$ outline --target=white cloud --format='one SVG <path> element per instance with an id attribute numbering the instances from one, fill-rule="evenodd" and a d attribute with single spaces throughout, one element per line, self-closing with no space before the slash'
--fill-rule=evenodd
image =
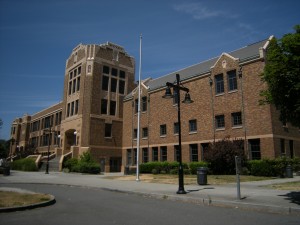
<path id="1" fill-rule="evenodd" d="M 232 14 L 225 11 L 217 10 L 212 10 L 204 6 L 203 4 L 199 3 L 185 3 L 181 4 L 173 5 L 173 9 L 179 12 L 182 12 L 191 15 L 194 19 L 199 20 L 208 19 L 216 17 L 221 17 L 234 18 L 238 16 Z"/>

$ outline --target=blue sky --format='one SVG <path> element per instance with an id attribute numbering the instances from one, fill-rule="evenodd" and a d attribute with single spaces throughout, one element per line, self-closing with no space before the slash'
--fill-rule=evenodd
<path id="1" fill-rule="evenodd" d="M 138 72 L 139 52 L 139 37 L 142 32 L 143 37 L 142 78 L 150 77 L 154 78 L 200 62 L 230 51 L 243 47 L 248 44 L 259 41 L 274 35 L 279 38 L 284 34 L 293 32 L 293 26 L 300 23 L 300 1 L 290 0 L 281 1 L 277 0 L 234 0 L 230 1 L 198 0 L 105 0 L 0 0 L 0 117 L 4 123 L 0 133 L 0 139 L 9 139 L 11 122 L 26 113 L 33 114 L 60 101 L 63 96 L 63 83 L 65 63 L 73 48 L 80 43 L 87 44 L 100 44 L 109 41 L 123 46 L 129 54 L 135 57 L 137 63 L 136 72 Z"/>

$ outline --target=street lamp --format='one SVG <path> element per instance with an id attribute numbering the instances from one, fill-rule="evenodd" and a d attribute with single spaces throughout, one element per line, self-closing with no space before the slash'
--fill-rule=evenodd
<path id="1" fill-rule="evenodd" d="M 189 90 L 189 89 L 180 84 L 180 75 L 176 73 L 176 84 L 168 82 L 166 83 L 167 89 L 166 87 L 166 92 L 163 98 L 167 99 L 174 98 L 174 96 L 171 91 L 171 86 L 177 94 L 176 97 L 177 102 L 178 120 L 178 128 L 179 136 L 178 134 L 179 140 L 179 167 L 178 171 L 179 187 L 177 193 L 178 194 L 186 194 L 186 192 L 184 189 L 184 175 L 182 163 L 182 155 L 181 136 L 181 125 L 180 106 L 180 92 L 181 90 L 186 92 L 185 95 L 185 99 L 181 102 L 188 104 L 193 102 L 190 97 Z"/>
<path id="2" fill-rule="evenodd" d="M 44 128 L 44 133 L 48 133 L 49 135 L 48 139 L 48 143 L 47 158 L 46 169 L 45 174 L 49 174 L 49 158 L 50 150 L 50 146 L 51 132 L 52 132 L 51 129 L 51 122 L 49 128 L 45 129 Z"/>

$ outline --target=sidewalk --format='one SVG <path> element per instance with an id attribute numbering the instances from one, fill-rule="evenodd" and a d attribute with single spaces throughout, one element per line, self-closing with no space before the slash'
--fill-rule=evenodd
<path id="1" fill-rule="evenodd" d="M 122 174 L 89 175 L 85 175 L 72 173 L 50 172 L 48 175 L 43 172 L 27 172 L 11 171 L 11 175 L 1 177 L 0 182 L 0 187 L 9 187 L 11 183 L 54 184 L 82 186 L 85 187 L 106 189 L 106 190 L 129 193 L 142 195 L 155 198 L 175 200 L 193 202 L 197 204 L 232 207 L 239 208 L 288 214 L 295 214 L 300 215 L 300 192 L 281 190 L 275 190 L 263 186 L 278 183 L 293 182 L 300 181 L 300 175 L 293 178 L 276 179 L 252 182 L 245 182 L 241 183 L 241 200 L 237 200 L 237 193 L 236 184 L 218 185 L 185 185 L 185 190 L 189 193 L 181 195 L 176 194 L 179 185 L 151 183 L 147 183 L 142 181 L 122 181 L 110 179 L 106 179 L 107 176 L 120 175 Z"/>

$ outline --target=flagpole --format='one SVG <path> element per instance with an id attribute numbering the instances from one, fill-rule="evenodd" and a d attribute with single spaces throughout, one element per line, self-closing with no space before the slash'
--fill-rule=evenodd
<path id="1" fill-rule="evenodd" d="M 139 162 L 140 144 L 140 118 L 141 100 L 141 74 L 142 56 L 142 33 L 140 36 L 140 52 L 139 69 L 139 76 L 138 93 L 138 119 L 137 136 L 137 155 L 136 172 L 136 181 L 140 181 L 139 174 Z"/>

